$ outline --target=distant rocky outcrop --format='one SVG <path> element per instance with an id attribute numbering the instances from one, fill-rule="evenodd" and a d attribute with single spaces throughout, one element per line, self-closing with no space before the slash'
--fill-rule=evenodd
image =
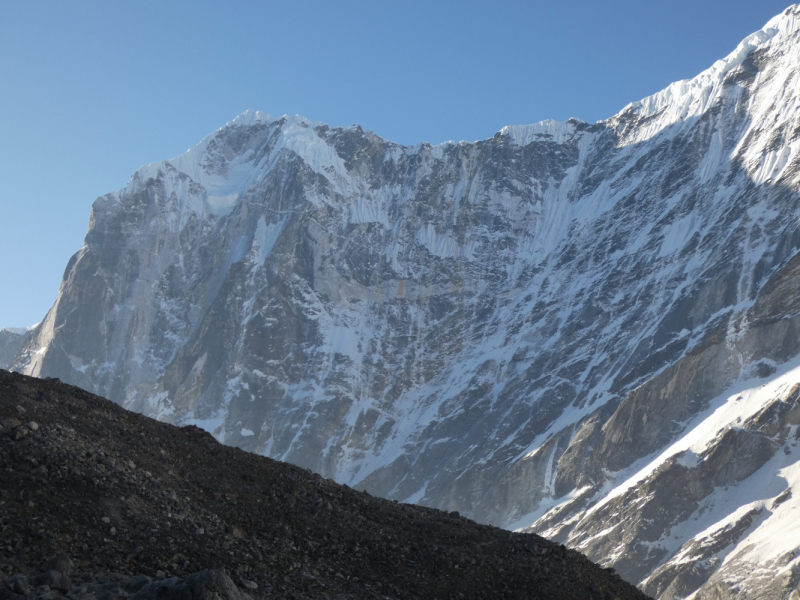
<path id="1" fill-rule="evenodd" d="M 598 599 L 643 600 L 646 596 L 609 570 L 599 568 L 580 554 L 533 534 L 520 534 L 478 524 L 456 514 L 379 499 L 335 483 L 300 468 L 219 444 L 207 433 L 193 426 L 180 428 L 125 411 L 113 403 L 55 380 L 39 380 L 0 370 L 0 600 L 77 600 L 245 600 L 251 598 L 427 598 L 437 600 L 467 598 Z"/>
<path id="2" fill-rule="evenodd" d="M 27 331 L 25 329 L 13 328 L 2 328 L 0 331 L 0 368 L 7 369 L 22 347 L 24 340 L 24 336 Z"/>

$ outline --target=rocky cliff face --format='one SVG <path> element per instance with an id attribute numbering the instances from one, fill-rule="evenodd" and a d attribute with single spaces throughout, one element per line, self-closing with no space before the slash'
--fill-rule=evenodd
<path id="1" fill-rule="evenodd" d="M 7 368 L 14 359 L 24 343 L 26 330 L 18 328 L 2 328 L 0 331 L 0 368 Z"/>
<path id="2" fill-rule="evenodd" d="M 489 141 L 401 147 L 355 127 L 335 128 L 305 120 L 246 112 L 179 158 L 141 168 L 124 189 L 96 200 L 85 245 L 70 262 L 56 303 L 17 356 L 13 367 L 28 374 L 56 376 L 167 422 L 200 424 L 221 441 L 304 466 L 378 495 L 459 511 L 483 522 L 553 534 L 662 597 L 741 597 L 764 577 L 779 576 L 770 597 L 787 598 L 797 586 L 799 534 L 775 545 L 758 542 L 759 532 L 792 530 L 797 436 L 798 284 L 800 236 L 800 7 L 791 7 L 694 80 L 679 82 L 593 126 L 576 120 L 505 128 Z"/>

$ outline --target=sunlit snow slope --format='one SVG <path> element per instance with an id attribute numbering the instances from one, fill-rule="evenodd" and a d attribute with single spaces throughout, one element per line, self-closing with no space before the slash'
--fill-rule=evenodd
<path id="1" fill-rule="evenodd" d="M 293 462 L 379 495 L 458 511 L 485 523 L 549 532 L 661 596 L 790 598 L 800 580 L 800 538 L 792 534 L 797 466 L 800 299 L 800 159 L 800 9 L 792 6 L 707 71 L 592 125 L 575 120 L 505 128 L 490 140 L 403 147 L 356 128 L 333 128 L 301 118 L 246 112 L 177 159 L 152 164 L 136 172 L 126 188 L 96 200 L 85 245 L 70 261 L 56 303 L 42 323 L 29 333 L 13 367 L 29 374 L 59 377 L 165 421 L 199 424 L 227 443 Z"/>

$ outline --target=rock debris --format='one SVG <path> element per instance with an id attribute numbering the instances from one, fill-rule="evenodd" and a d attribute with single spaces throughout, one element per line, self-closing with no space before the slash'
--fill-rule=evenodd
<path id="1" fill-rule="evenodd" d="M 603 570 L 578 553 L 533 534 L 520 534 L 478 524 L 452 513 L 384 500 L 325 479 L 306 470 L 217 443 L 208 433 L 193 426 L 178 428 L 127 411 L 106 400 L 54 379 L 39 380 L 0 370 L 0 600 L 212 600 L 243 600 L 263 598 L 487 599 L 504 598 L 633 600 L 647 597 L 609 570 Z"/>

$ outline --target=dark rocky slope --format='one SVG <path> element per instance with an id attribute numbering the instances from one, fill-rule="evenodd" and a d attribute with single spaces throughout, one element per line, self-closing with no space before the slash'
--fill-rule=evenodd
<path id="1" fill-rule="evenodd" d="M 161 597 L 242 599 L 244 594 L 273 598 L 601 598 L 638 599 L 647 597 L 609 570 L 601 569 L 580 554 L 532 534 L 513 533 L 478 524 L 452 513 L 379 499 L 319 477 L 306 470 L 216 443 L 211 435 L 193 426 L 180 428 L 126 411 L 109 401 L 57 380 L 40 380 L 0 370 L 0 528 L 1 598 L 54 598 L 63 594 L 80 600 Z M 162 578 L 137 591 L 148 580 L 137 575 Z M 68 573 L 68 581 L 53 571 Z"/>

